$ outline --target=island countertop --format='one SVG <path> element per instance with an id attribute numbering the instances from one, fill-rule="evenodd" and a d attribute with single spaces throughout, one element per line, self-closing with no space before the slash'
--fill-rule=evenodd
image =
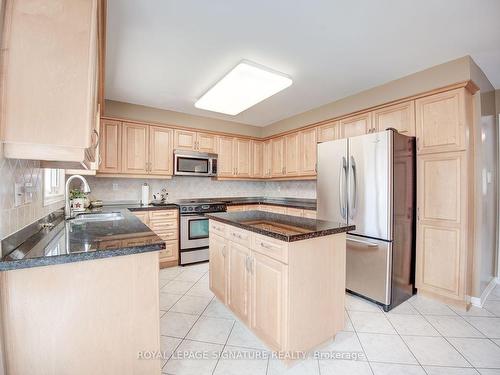
<path id="1" fill-rule="evenodd" d="M 123 217 L 119 220 L 111 221 L 100 221 L 80 223 L 71 220 L 65 221 L 62 210 L 57 211 L 45 220 L 51 224 L 45 227 L 41 221 L 33 224 L 34 228 L 27 239 L 18 246 L 8 251 L 8 253 L 0 259 L 0 271 L 5 271 L 26 268 L 90 260 L 155 251 L 159 251 L 165 248 L 165 242 L 137 218 L 127 207 L 104 207 L 97 212 L 111 212 L 118 213 Z M 8 243 L 3 243 L 3 247 L 9 247 Z M 12 241 L 16 240 L 15 236 Z"/>
<path id="2" fill-rule="evenodd" d="M 209 213 L 205 215 L 210 219 L 263 235 L 287 242 L 292 242 L 346 232 L 354 230 L 356 226 L 342 223 L 327 221 L 261 211 L 248 211 L 244 212 Z"/>

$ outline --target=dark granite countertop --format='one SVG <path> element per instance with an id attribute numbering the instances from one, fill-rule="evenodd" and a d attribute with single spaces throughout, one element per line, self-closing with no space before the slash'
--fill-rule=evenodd
<path id="1" fill-rule="evenodd" d="M 263 235 L 287 242 L 291 242 L 329 235 L 347 232 L 355 229 L 355 226 L 334 222 L 273 213 L 269 212 L 255 211 L 248 211 L 244 212 L 237 212 L 217 213 L 205 214 L 209 218 L 226 224 L 234 226 Z"/>
<path id="2" fill-rule="evenodd" d="M 121 215 L 120 220 L 110 221 L 102 221 L 79 223 L 73 220 L 64 221 L 62 210 L 50 215 L 51 228 L 40 228 L 40 222 L 33 224 L 32 232 L 29 237 L 11 251 L 0 260 L 0 271 L 51 265 L 89 260 L 161 250 L 165 248 L 165 242 L 153 232 L 126 208 L 110 206 L 92 212 L 112 212 Z M 13 244 L 16 239 L 15 235 L 8 238 L 6 242 L 2 242 L 3 247 L 9 247 L 9 239 Z"/>

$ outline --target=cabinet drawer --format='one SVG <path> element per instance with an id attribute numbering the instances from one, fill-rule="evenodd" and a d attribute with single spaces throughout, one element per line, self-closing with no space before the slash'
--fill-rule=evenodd
<path id="1" fill-rule="evenodd" d="M 162 239 L 166 241 L 172 240 L 176 240 L 178 237 L 178 230 L 176 229 L 172 230 L 168 230 L 156 231 L 154 232 Z"/>
<path id="2" fill-rule="evenodd" d="M 152 230 L 156 232 L 159 231 L 177 229 L 178 227 L 177 220 L 173 219 L 175 220 L 161 220 L 163 221 L 155 220 L 151 220 L 149 224 L 149 226 Z"/>
<path id="3" fill-rule="evenodd" d="M 270 257 L 283 263 L 288 264 L 288 248 L 287 243 L 269 238 L 269 237 L 258 235 L 254 235 L 252 242 L 252 249 L 257 252 Z"/>
<path id="4" fill-rule="evenodd" d="M 224 238 L 225 236 L 226 238 L 226 226 L 223 224 L 219 222 L 212 220 L 210 222 L 209 232 L 212 233 L 216 234 Z"/>
<path id="5" fill-rule="evenodd" d="M 246 247 L 250 247 L 251 237 L 251 236 L 250 232 L 238 229 L 234 227 L 228 225 L 227 230 L 227 238 L 232 241 L 240 244 Z"/>
<path id="6" fill-rule="evenodd" d="M 303 217 L 307 218 L 316 219 L 316 211 L 303 209 Z"/>
<path id="7" fill-rule="evenodd" d="M 286 214 L 289 215 L 301 217 L 303 216 L 303 210 L 301 209 L 289 207 L 287 207 L 286 210 Z"/>
<path id="8" fill-rule="evenodd" d="M 178 210 L 174 209 L 170 210 L 161 210 L 151 211 L 149 212 L 151 221 L 152 220 L 157 219 L 169 219 L 177 218 L 178 216 Z"/>
<path id="9" fill-rule="evenodd" d="M 176 241 L 169 241 L 165 242 L 166 247 L 165 250 L 160 251 L 159 254 L 160 261 L 170 260 L 174 260 L 178 259 L 178 242 Z"/>

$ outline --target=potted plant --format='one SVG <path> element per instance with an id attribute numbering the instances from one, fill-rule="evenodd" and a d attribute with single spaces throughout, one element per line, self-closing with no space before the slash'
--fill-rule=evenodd
<path id="1" fill-rule="evenodd" d="M 85 202 L 87 195 L 87 194 L 82 191 L 78 189 L 75 189 L 70 191 L 70 198 L 73 211 L 84 211 L 85 209 Z"/>

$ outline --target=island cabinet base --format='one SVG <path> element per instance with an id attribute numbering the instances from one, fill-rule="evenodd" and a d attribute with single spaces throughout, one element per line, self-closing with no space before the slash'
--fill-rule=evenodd
<path id="1" fill-rule="evenodd" d="M 156 355 L 160 352 L 159 333 L 158 252 L 139 254 L 9 271 L 0 273 L 1 315 L 3 334 L 3 346 L 6 374 L 131 374 L 160 374 L 160 359 L 149 359 L 152 353 Z"/>
<path id="2" fill-rule="evenodd" d="M 292 355 L 296 352 L 308 352 L 325 342 L 332 339 L 344 326 L 346 247 L 346 233 L 340 233 L 293 242 L 285 242 L 215 221 L 210 219 L 210 256 L 209 271 L 211 291 L 272 350 L 282 352 L 286 355 Z"/>

